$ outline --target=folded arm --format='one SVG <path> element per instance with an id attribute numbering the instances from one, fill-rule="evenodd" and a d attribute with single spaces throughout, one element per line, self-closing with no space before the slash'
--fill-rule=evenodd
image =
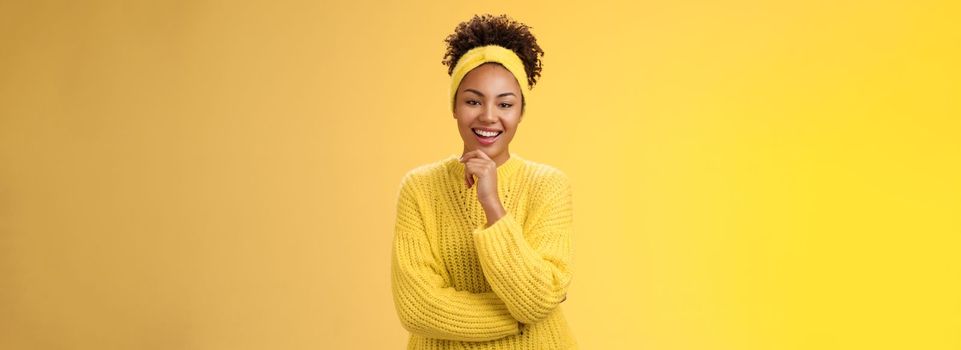
<path id="1" fill-rule="evenodd" d="M 539 190 L 537 199 L 528 215 L 528 225 L 521 225 L 511 213 L 507 213 L 490 226 L 475 228 L 473 235 L 479 259 L 484 273 L 493 290 L 506 304 L 512 316 L 524 323 L 535 323 L 547 317 L 564 300 L 572 277 L 572 200 L 570 183 L 566 175 L 558 171 L 550 175 Z"/>
<path id="2" fill-rule="evenodd" d="M 442 268 L 435 257 L 418 207 L 415 184 L 407 174 L 402 182 L 397 204 L 397 214 L 392 248 L 391 277 L 395 307 L 403 327 L 411 332 L 432 338 L 466 341 L 486 341 L 520 333 L 518 321 L 512 316 L 504 302 L 494 292 L 476 293 L 457 290 L 447 284 L 441 273 Z"/>

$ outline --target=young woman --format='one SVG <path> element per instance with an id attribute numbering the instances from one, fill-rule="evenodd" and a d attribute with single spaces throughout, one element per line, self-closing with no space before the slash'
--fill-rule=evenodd
<path id="1" fill-rule="evenodd" d="M 402 177 L 398 198 L 391 264 L 393 297 L 397 313 L 404 328 L 410 332 L 407 349 L 576 349 L 577 345 L 560 305 L 565 299 L 572 276 L 572 202 L 570 181 L 565 173 L 554 167 L 525 159 L 510 153 L 508 147 L 517 132 L 524 113 L 529 92 L 540 75 L 542 51 L 528 27 L 505 16 L 475 15 L 471 20 L 461 23 L 446 40 L 448 46 L 444 62 L 452 78 L 450 103 L 458 131 L 463 141 L 463 153 L 411 169 Z"/>

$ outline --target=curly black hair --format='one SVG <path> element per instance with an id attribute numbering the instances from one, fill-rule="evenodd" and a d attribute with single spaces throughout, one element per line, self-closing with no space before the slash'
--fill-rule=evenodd
<path id="1" fill-rule="evenodd" d="M 503 14 L 498 16 L 484 14 L 482 15 L 475 15 L 468 21 L 462 22 L 456 27 L 455 31 L 446 38 L 447 49 L 442 63 L 448 66 L 448 74 L 452 75 L 454 67 L 461 56 L 474 47 L 495 44 L 511 50 L 521 59 L 525 67 L 528 86 L 532 89 L 541 73 L 542 65 L 540 57 L 544 56 L 544 52 L 537 43 L 536 39 L 530 31 L 531 27 L 516 21 Z"/>

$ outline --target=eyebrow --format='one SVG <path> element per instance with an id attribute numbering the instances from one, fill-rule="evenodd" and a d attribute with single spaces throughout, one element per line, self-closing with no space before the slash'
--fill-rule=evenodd
<path id="1" fill-rule="evenodd" d="M 468 88 L 463 91 L 468 92 L 472 92 L 483 97 L 484 97 L 484 94 L 476 90 L 469 88 Z M 512 92 L 507 92 L 497 95 L 497 97 L 501 97 L 510 95 L 514 95 L 516 98 L 516 96 L 517 95 Z"/>

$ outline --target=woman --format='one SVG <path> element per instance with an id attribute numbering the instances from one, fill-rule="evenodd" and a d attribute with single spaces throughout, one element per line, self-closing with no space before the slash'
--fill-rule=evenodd
<path id="1" fill-rule="evenodd" d="M 566 297 L 572 274 L 572 207 L 570 182 L 565 173 L 551 166 L 524 159 L 508 150 L 524 113 L 529 92 L 540 75 L 542 51 L 527 26 L 505 16 L 475 15 L 471 20 L 461 23 L 446 40 L 448 46 L 444 61 L 452 78 L 450 106 L 464 145 L 462 154 L 416 167 L 403 175 L 398 196 L 391 266 L 394 303 L 402 325 L 410 333 L 408 349 L 576 349 L 577 345 L 560 306 Z"/>

